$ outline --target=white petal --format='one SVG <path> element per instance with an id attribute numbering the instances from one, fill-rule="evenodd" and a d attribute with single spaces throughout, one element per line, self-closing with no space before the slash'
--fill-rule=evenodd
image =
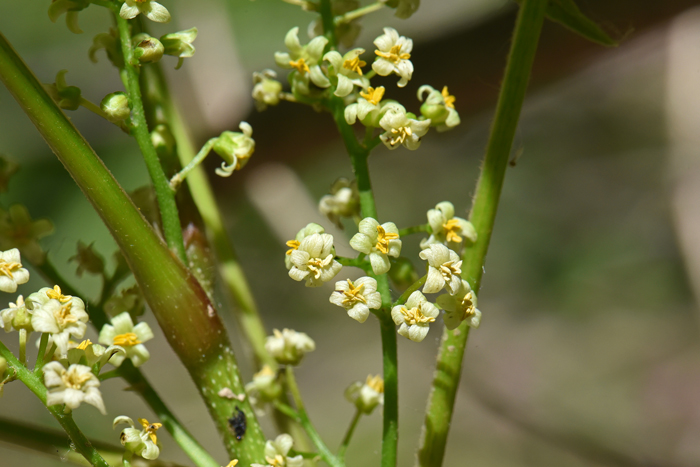
<path id="1" fill-rule="evenodd" d="M 17 288 L 17 283 L 13 280 L 6 276 L 2 275 L 1 277 L 0 275 L 0 291 L 2 291 L 8 293 L 12 293 L 16 292 Z"/>
<path id="2" fill-rule="evenodd" d="M 421 342 L 426 336 L 429 330 L 429 326 L 423 326 L 413 325 L 409 327 L 408 334 L 409 339 L 415 342 Z"/>
<path id="3" fill-rule="evenodd" d="M 151 20 L 155 22 L 162 23 L 168 23 L 171 19 L 170 13 L 168 11 L 165 7 L 154 1 L 149 1 L 149 7 L 150 5 L 149 11 L 145 12 L 146 17 Z"/>
<path id="4" fill-rule="evenodd" d="M 354 86 L 351 80 L 347 76 L 340 74 L 338 77 L 338 83 L 336 91 L 333 93 L 337 96 L 342 97 L 346 96 L 352 92 Z"/>
<path id="5" fill-rule="evenodd" d="M 349 316 L 354 319 L 360 323 L 364 323 L 368 317 L 370 312 L 366 304 L 359 303 L 347 311 L 348 315 Z"/>
<path id="6" fill-rule="evenodd" d="M 323 60 L 329 62 L 334 68 L 338 74 L 342 66 L 343 57 L 336 51 L 330 51 L 324 55 Z"/>
<path id="7" fill-rule="evenodd" d="M 302 52 L 302 47 L 299 41 L 298 37 L 298 33 L 299 27 L 294 27 L 286 34 L 284 43 L 287 47 L 293 54 L 298 55 Z"/>
<path id="8" fill-rule="evenodd" d="M 310 274 L 309 271 L 303 271 L 299 269 L 296 266 L 289 270 L 289 276 L 293 279 L 297 281 L 301 281 L 307 277 Z"/>
<path id="9" fill-rule="evenodd" d="M 366 235 L 362 233 L 356 233 L 351 239 L 349 243 L 352 248 L 357 251 L 366 254 L 370 254 L 371 250 L 374 245 L 371 239 Z"/>
<path id="10" fill-rule="evenodd" d="M 391 315 L 392 319 L 396 325 L 400 325 L 403 323 L 405 323 L 404 316 L 401 312 L 402 305 L 399 305 L 392 308 Z"/>
<path id="11" fill-rule="evenodd" d="M 384 274 L 390 270 L 391 265 L 387 255 L 376 252 L 372 252 L 369 256 L 372 269 L 375 274 L 379 275 Z"/>
<path id="12" fill-rule="evenodd" d="M 375 242 L 377 238 L 378 234 L 377 227 L 379 224 L 374 218 L 368 217 L 362 220 L 359 225 L 358 230 L 369 237 L 371 241 Z"/>
<path id="13" fill-rule="evenodd" d="M 423 293 L 437 293 L 445 287 L 445 281 L 441 273 L 437 269 L 433 267 L 429 267 L 426 282 L 423 288 Z"/>
<path id="14" fill-rule="evenodd" d="M 152 330 L 148 324 L 144 322 L 142 322 L 133 327 L 133 331 L 141 342 L 145 342 L 152 339 L 154 335 Z"/>
<path id="15" fill-rule="evenodd" d="M 132 19 L 141 13 L 137 6 L 130 6 L 126 3 L 124 3 L 121 8 L 120 13 L 119 13 L 121 18 L 126 19 Z"/>
<path id="16" fill-rule="evenodd" d="M 330 82 L 323 72 L 320 66 L 316 65 L 310 67 L 309 72 L 311 80 L 315 85 L 322 88 L 328 88 L 331 84 Z"/>
<path id="17" fill-rule="evenodd" d="M 380 58 L 380 59 L 374 61 L 372 65 L 372 69 L 380 76 L 387 76 L 391 74 L 394 70 L 394 65 L 390 62 L 386 60 Z"/>

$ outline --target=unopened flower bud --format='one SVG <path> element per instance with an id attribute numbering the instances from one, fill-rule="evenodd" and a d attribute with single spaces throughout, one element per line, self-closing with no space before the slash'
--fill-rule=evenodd
<path id="1" fill-rule="evenodd" d="M 55 83 L 44 85 L 45 88 L 48 93 L 60 108 L 68 110 L 75 110 L 80 107 L 81 99 L 81 92 L 79 88 L 74 86 L 68 86 L 65 80 L 65 75 L 68 70 L 60 70 L 56 76 Z"/>
<path id="2" fill-rule="evenodd" d="M 276 80 L 276 73 L 271 70 L 267 69 L 260 72 L 253 73 L 254 89 L 253 87 L 252 96 L 255 100 L 256 106 L 259 111 L 265 110 L 269 104 L 269 106 L 274 106 L 278 104 L 280 100 L 279 96 L 282 91 L 282 83 Z"/>
<path id="3" fill-rule="evenodd" d="M 130 116 L 130 109 L 127 95 L 122 92 L 114 92 L 104 97 L 100 104 L 100 108 L 104 111 L 108 118 L 112 122 L 118 122 L 124 120 Z"/>
<path id="4" fill-rule="evenodd" d="M 159 61 L 162 57 L 164 53 L 164 46 L 159 40 L 144 33 L 142 33 L 133 37 L 132 42 L 135 46 L 134 53 L 134 57 L 141 63 L 151 63 Z"/>
<path id="5" fill-rule="evenodd" d="M 184 58 L 192 57 L 196 51 L 192 43 L 196 39 L 198 32 L 197 28 L 194 27 L 187 30 L 181 31 L 174 33 L 164 35 L 160 39 L 164 47 L 164 54 L 179 57 L 179 61 L 175 69 L 179 69 L 182 65 Z"/>
<path id="6" fill-rule="evenodd" d="M 151 133 L 151 140 L 159 156 L 171 154 L 174 154 L 176 142 L 169 127 L 164 124 L 158 124 Z"/>
<path id="7" fill-rule="evenodd" d="M 247 163 L 254 151 L 255 147 L 255 142 L 252 138 L 252 128 L 247 122 L 241 122 L 239 127 L 243 133 L 227 131 L 223 132 L 214 144 L 213 149 L 217 154 L 223 158 L 225 162 L 215 171 L 219 176 L 226 177 L 230 176 L 235 170 L 241 170 Z"/>
<path id="8" fill-rule="evenodd" d="M 384 403 L 384 382 L 380 375 L 373 376 L 369 375 L 364 384 L 360 382 L 356 382 L 346 389 L 345 395 L 346 399 L 354 404 L 361 413 L 369 414 L 375 409 L 377 405 Z"/>

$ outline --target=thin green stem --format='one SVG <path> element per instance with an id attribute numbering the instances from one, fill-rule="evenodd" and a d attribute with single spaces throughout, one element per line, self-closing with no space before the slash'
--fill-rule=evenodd
<path id="1" fill-rule="evenodd" d="M 405 303 L 413 292 L 417 291 L 423 285 L 424 285 L 427 279 L 427 274 L 419 279 L 408 288 L 404 292 L 392 305 L 392 307 L 400 305 Z"/>
<path id="2" fill-rule="evenodd" d="M 46 350 L 48 343 L 49 337 L 49 333 L 42 333 L 40 340 L 40 343 L 38 351 L 37 357 L 34 368 L 34 374 L 38 376 L 41 374 L 42 368 L 44 364 L 44 359 L 46 354 Z"/>
<path id="3" fill-rule="evenodd" d="M 362 269 L 367 271 L 370 265 L 363 256 L 356 258 L 349 258 L 337 256 L 335 258 L 338 262 L 344 266 L 355 267 Z"/>
<path id="4" fill-rule="evenodd" d="M 402 229 L 399 230 L 399 236 L 402 237 L 416 233 L 422 233 L 429 232 L 429 224 L 422 224 L 420 225 L 414 226 Z"/>
<path id="5" fill-rule="evenodd" d="M 381 9 L 385 6 L 385 2 L 380 1 L 357 9 L 336 17 L 334 19 L 334 24 L 337 26 L 342 24 L 347 23 L 366 15 L 372 13 Z"/>
<path id="6" fill-rule="evenodd" d="M 327 38 L 329 42 L 328 45 L 332 50 L 336 48 L 337 41 L 335 34 L 335 27 L 334 20 L 332 12 L 332 7 L 331 0 L 320 0 L 320 7 L 319 11 L 321 15 L 322 24 L 325 37 Z"/>
<path id="7" fill-rule="evenodd" d="M 345 454 L 358 422 L 362 415 L 362 412 L 358 409 L 355 413 L 352 419 L 344 437 L 337 452 L 337 458 L 344 461 Z"/>
<path id="8" fill-rule="evenodd" d="M 26 365 L 26 355 L 27 333 L 27 329 L 19 329 L 19 360 L 22 365 Z"/>
<path id="9" fill-rule="evenodd" d="M 123 467 L 131 467 L 131 460 L 133 456 L 133 452 L 126 450 L 123 455 L 122 460 Z"/>
<path id="10" fill-rule="evenodd" d="M 484 161 L 478 183 L 470 218 L 477 231 L 478 239 L 474 246 L 466 249 L 463 258 L 463 276 L 477 293 L 480 287 L 484 263 L 492 232 L 509 157 L 533 62 L 546 10 L 547 0 L 524 0 L 518 15 L 515 30 Z M 418 455 L 419 466 L 439 467 L 442 463 L 457 390 L 459 383 L 463 358 L 469 332 L 466 322 L 453 331 L 444 330 L 437 361 L 436 372 L 428 405 Z"/>
<path id="11" fill-rule="evenodd" d="M 205 144 L 193 159 L 179 172 L 170 179 L 170 187 L 175 191 L 185 179 L 190 172 L 198 166 L 207 157 L 218 138 L 212 138 L 205 143 Z"/>
<path id="12" fill-rule="evenodd" d="M 132 64 L 134 59 L 129 22 L 115 13 L 125 65 L 124 64 L 125 86 L 128 93 L 132 124 L 131 132 L 140 148 L 155 190 L 162 221 L 165 239 L 170 249 L 175 252 L 183 264 L 187 264 L 186 254 L 178 210 L 175 200 L 175 195 L 163 170 L 156 151 L 153 145 L 147 125 L 139 82 L 138 69 Z"/>

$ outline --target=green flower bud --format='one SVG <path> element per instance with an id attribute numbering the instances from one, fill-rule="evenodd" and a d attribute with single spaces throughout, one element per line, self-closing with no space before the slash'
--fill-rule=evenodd
<path id="1" fill-rule="evenodd" d="M 159 61 L 162 57 L 164 53 L 164 46 L 159 40 L 144 33 L 140 33 L 132 38 L 132 42 L 135 46 L 134 53 L 134 57 L 141 63 L 151 63 Z"/>
<path id="2" fill-rule="evenodd" d="M 193 56 L 195 52 L 195 48 L 192 44 L 197 37 L 198 31 L 196 27 L 174 33 L 164 35 L 160 39 L 164 47 L 164 54 L 179 57 L 179 61 L 175 69 L 179 69 L 182 65 L 184 58 L 188 58 Z"/>
<path id="3" fill-rule="evenodd" d="M 271 70 L 267 69 L 260 72 L 253 73 L 254 87 L 252 93 L 256 106 L 259 111 L 265 110 L 269 106 L 274 106 L 278 104 L 280 100 L 279 96 L 282 91 L 282 83 L 276 80 L 276 73 Z"/>
<path id="4" fill-rule="evenodd" d="M 60 70 L 56 76 L 55 83 L 51 84 L 45 84 L 44 87 L 48 93 L 61 109 L 74 110 L 79 109 L 82 98 L 80 88 L 73 86 L 68 86 L 65 80 L 65 75 L 69 70 Z"/>
<path id="5" fill-rule="evenodd" d="M 175 150 L 176 142 L 169 127 L 164 124 L 158 124 L 151 133 L 151 140 L 159 156 L 165 156 L 174 154 Z"/>
<path id="6" fill-rule="evenodd" d="M 105 113 L 110 121 L 115 123 L 124 120 L 130 116 L 130 111 L 128 98 L 124 92 L 115 92 L 105 96 L 101 102 L 100 107 Z"/>
<path id="7" fill-rule="evenodd" d="M 252 138 L 252 128 L 247 122 L 242 122 L 239 126 L 243 133 L 227 131 L 223 132 L 214 144 L 212 149 L 225 160 L 221 168 L 216 169 L 216 173 L 223 177 L 227 177 L 231 175 L 233 171 L 242 169 L 247 163 L 254 151 L 255 147 L 255 142 Z"/>

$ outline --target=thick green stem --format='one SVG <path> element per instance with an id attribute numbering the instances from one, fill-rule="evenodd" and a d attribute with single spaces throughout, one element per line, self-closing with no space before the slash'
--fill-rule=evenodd
<path id="1" fill-rule="evenodd" d="M 343 460 L 348 447 L 354 433 L 354 431 L 363 413 L 358 409 L 355 413 L 352 419 L 338 450 L 337 455 L 338 459 Z"/>
<path id="2" fill-rule="evenodd" d="M 135 65 L 132 65 L 134 58 L 129 22 L 115 13 L 125 65 L 124 64 L 125 85 L 129 99 L 129 103 L 131 111 L 131 133 L 135 138 L 140 148 L 155 190 L 157 200 L 160 211 L 164 234 L 168 246 L 175 252 L 183 264 L 187 264 L 186 255 L 177 205 L 175 199 L 175 195 L 163 170 L 148 129 L 139 82 L 139 73 Z"/>
<path id="3" fill-rule="evenodd" d="M 547 0 L 524 0 L 517 19 L 515 30 L 484 161 L 477 187 L 470 218 L 478 233 L 478 239 L 474 246 L 466 249 L 463 258 L 463 276 L 478 294 L 480 286 L 484 263 L 490 240 L 509 157 L 545 14 Z M 418 455 L 418 465 L 426 467 L 439 467 L 442 463 L 456 394 L 460 379 L 461 368 L 469 331 L 466 322 L 452 331 L 444 329 L 436 367 L 436 371 L 428 404 Z"/>

